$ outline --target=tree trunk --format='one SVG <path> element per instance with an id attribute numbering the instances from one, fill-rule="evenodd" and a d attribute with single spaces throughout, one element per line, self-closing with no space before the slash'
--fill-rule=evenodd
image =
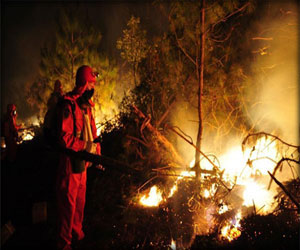
<path id="1" fill-rule="evenodd" d="M 202 0 L 201 17 L 200 15 L 201 27 L 200 48 L 200 68 L 196 70 L 199 70 L 198 84 L 198 115 L 199 123 L 197 136 L 196 147 L 200 149 L 201 149 L 201 145 L 203 129 L 203 123 L 202 104 L 203 84 L 204 78 L 203 80 L 204 72 L 204 58 L 205 38 L 205 32 L 204 28 L 205 20 L 205 0 Z M 196 172 L 196 177 L 199 177 L 200 173 L 200 162 L 199 164 L 200 159 L 200 155 L 199 151 L 196 150 L 195 156 Z"/>

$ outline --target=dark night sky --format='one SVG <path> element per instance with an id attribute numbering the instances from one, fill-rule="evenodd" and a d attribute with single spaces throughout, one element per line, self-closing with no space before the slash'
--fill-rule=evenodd
<path id="1" fill-rule="evenodd" d="M 25 82 L 34 80 L 38 72 L 38 68 L 40 60 L 40 50 L 46 41 L 54 36 L 55 28 L 55 22 L 60 9 L 65 5 L 73 5 L 77 2 L 70 3 L 66 2 L 36 1 L 6 1 L 1 3 L 1 113 L 5 112 L 8 103 L 16 103 L 20 119 L 26 119 L 30 114 L 30 108 L 27 106 L 23 92 Z M 162 17 L 149 1 L 119 1 L 98 1 L 85 3 L 80 1 L 80 5 L 85 9 L 94 25 L 99 27 L 103 36 L 101 44 L 103 51 L 110 55 L 116 56 L 116 40 L 122 35 L 122 31 L 125 27 L 131 15 L 133 15 L 141 17 L 141 25 L 149 32 L 162 32 L 163 28 L 162 21 Z"/>

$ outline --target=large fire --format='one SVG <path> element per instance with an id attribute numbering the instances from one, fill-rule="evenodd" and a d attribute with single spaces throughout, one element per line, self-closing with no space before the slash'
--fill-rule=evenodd
<path id="1" fill-rule="evenodd" d="M 255 211 L 264 214 L 270 213 L 274 207 L 274 198 L 275 193 L 268 189 L 268 183 L 270 179 L 268 171 L 273 172 L 277 162 L 280 158 L 275 141 L 262 136 L 253 147 L 242 151 L 240 147 L 233 147 L 228 150 L 226 154 L 222 155 L 219 159 L 221 164 L 219 168 L 226 183 L 231 183 L 230 187 L 234 192 L 236 184 L 243 191 L 239 194 L 242 201 L 241 206 L 250 207 L 254 207 Z M 196 176 L 194 171 L 185 170 L 179 173 L 174 185 L 170 188 L 169 193 L 164 196 L 162 191 L 159 190 L 157 186 L 153 186 L 140 198 L 139 203 L 144 206 L 159 206 L 162 202 L 167 202 L 168 198 L 172 197 L 178 190 L 177 186 L 180 181 L 187 181 Z M 241 235 L 240 221 L 242 217 L 241 208 L 237 211 L 233 219 L 224 222 L 220 231 L 220 239 L 231 241 L 237 238 Z M 201 196 L 207 199 L 214 197 L 216 190 L 216 183 L 212 183 L 210 188 L 201 189 Z M 218 212 L 220 214 L 230 211 L 229 205 L 223 204 Z M 201 169 L 212 170 L 213 166 L 207 161 L 201 165 Z M 201 174 L 201 182 L 210 173 Z M 191 161 L 190 167 L 194 166 L 194 161 Z"/>

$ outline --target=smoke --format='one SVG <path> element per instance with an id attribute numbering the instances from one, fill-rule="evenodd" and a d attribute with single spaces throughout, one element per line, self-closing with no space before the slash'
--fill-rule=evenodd
<path id="1" fill-rule="evenodd" d="M 256 92 L 257 101 L 258 105 L 254 105 L 250 107 L 251 116 L 258 130 L 268 130 L 265 132 L 271 132 L 276 131 L 285 141 L 299 145 L 299 104 L 298 95 L 299 91 L 298 86 L 298 31 L 297 14 L 295 6 L 289 6 L 289 8 L 280 9 L 276 8 L 279 18 L 262 20 L 262 25 L 263 29 L 260 33 L 259 38 L 267 38 L 271 40 L 256 40 L 253 38 L 254 51 L 260 51 L 253 66 L 256 72 L 253 84 L 257 85 Z"/>
<path id="2" fill-rule="evenodd" d="M 252 105 L 249 109 L 252 123 L 257 131 L 262 131 L 275 134 L 288 143 L 295 145 L 299 145 L 299 90 L 298 61 L 299 57 L 298 42 L 298 17 L 297 6 L 290 3 L 281 3 L 272 7 L 272 11 L 260 24 L 261 30 L 257 32 L 257 37 L 253 37 L 254 52 L 258 52 L 253 67 L 255 73 L 253 84 L 257 87 L 248 92 L 250 97 L 256 96 L 256 105 Z M 286 157 L 292 157 L 287 154 Z"/>

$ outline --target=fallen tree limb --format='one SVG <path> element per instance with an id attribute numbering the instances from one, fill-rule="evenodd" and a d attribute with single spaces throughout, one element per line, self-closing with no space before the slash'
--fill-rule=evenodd
<path id="1" fill-rule="evenodd" d="M 181 165 L 186 165 L 184 161 L 179 155 L 173 146 L 168 140 L 168 139 L 159 132 L 156 128 L 152 126 L 150 122 L 146 122 L 148 123 L 145 123 L 145 126 L 157 139 L 171 155 L 173 161 L 178 164 Z M 146 119 L 149 117 L 147 117 L 134 105 L 132 105 L 133 110 L 137 115 L 137 116 L 142 119 Z"/>

